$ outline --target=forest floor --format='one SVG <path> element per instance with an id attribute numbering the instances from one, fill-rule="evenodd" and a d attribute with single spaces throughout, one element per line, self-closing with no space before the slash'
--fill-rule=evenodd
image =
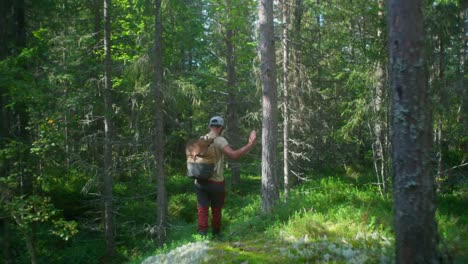
<path id="1" fill-rule="evenodd" d="M 394 263 L 394 237 L 392 227 L 392 201 L 390 196 L 381 196 L 374 184 L 364 179 L 350 179 L 342 176 L 316 178 L 293 189 L 287 201 L 283 199 L 269 215 L 260 213 L 261 198 L 259 193 L 260 178 L 255 176 L 243 176 L 242 184 L 237 190 L 228 193 L 226 206 L 223 212 L 224 233 L 222 239 L 216 239 L 209 236 L 205 238 L 195 234 L 195 222 L 175 224 L 171 236 L 172 240 L 164 248 L 160 248 L 131 263 L 240 263 L 244 264 L 261 263 Z M 467 196 L 466 185 L 447 194 L 439 195 L 437 217 L 439 232 L 442 241 L 440 250 L 446 259 L 450 259 L 455 263 L 468 263 L 468 232 L 467 228 L 468 218 L 466 211 Z M 171 213 L 183 218 L 184 210 L 172 205 Z"/>
<path id="2" fill-rule="evenodd" d="M 146 258 L 142 263 L 147 264 L 176 263 L 241 263 L 245 264 L 250 263 L 328 263 L 392 263 L 391 253 L 387 252 L 372 252 L 368 250 L 359 249 L 355 249 L 345 241 L 339 243 L 335 243 L 325 240 L 312 242 L 305 239 L 301 239 L 294 242 L 274 241 L 262 239 L 247 241 L 228 241 L 224 242 L 220 241 L 208 241 L 192 242 L 174 249 L 167 253 L 157 255 Z"/>

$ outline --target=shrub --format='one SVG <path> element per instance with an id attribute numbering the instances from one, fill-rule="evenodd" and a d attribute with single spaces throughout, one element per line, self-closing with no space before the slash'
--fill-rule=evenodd
<path id="1" fill-rule="evenodd" d="M 196 197 L 194 193 L 184 193 L 180 194 L 177 194 L 170 197 L 168 207 L 169 213 L 169 217 L 172 221 L 177 220 L 182 220 L 188 223 L 191 223 L 195 221 L 197 216 L 197 202 Z"/>

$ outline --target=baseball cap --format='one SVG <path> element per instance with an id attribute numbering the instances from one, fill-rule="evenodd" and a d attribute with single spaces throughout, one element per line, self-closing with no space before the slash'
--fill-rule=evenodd
<path id="1" fill-rule="evenodd" d="M 210 121 L 209 125 L 212 126 L 224 126 L 224 121 L 222 117 L 218 116 L 215 116 L 211 118 Z"/>

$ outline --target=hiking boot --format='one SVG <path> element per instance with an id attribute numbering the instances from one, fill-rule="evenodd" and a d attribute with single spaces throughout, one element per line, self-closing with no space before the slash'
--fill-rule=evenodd
<path id="1" fill-rule="evenodd" d="M 218 240 L 222 239 L 222 235 L 220 229 L 214 229 L 213 228 L 212 233 L 214 239 L 218 239 Z"/>
<path id="2" fill-rule="evenodd" d="M 202 237 L 206 237 L 207 235 L 207 230 L 198 230 L 198 234 L 202 236 Z"/>

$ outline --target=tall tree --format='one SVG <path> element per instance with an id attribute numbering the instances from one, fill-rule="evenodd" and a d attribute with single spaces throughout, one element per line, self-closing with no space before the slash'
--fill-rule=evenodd
<path id="1" fill-rule="evenodd" d="M 13 149 L 15 161 L 0 168 L 0 177 L 6 177 L 17 174 L 13 177 L 18 183 L 13 192 L 22 197 L 23 201 L 28 200 L 34 193 L 34 169 L 37 169 L 36 164 L 33 160 L 29 148 L 31 145 L 31 132 L 27 129 L 30 119 L 28 106 L 13 88 L 13 86 L 7 82 L 0 87 L 0 106 L 2 113 L 2 120 L 0 126 L 0 147 L 4 148 L 8 141 Z M 16 1 L 3 1 L 0 5 L 0 13 L 2 25 L 0 32 L 0 40 L 2 43 L 0 50 L 0 59 L 4 59 L 10 56 L 16 56 L 20 54 L 27 44 L 26 9 L 24 0 Z M 37 263 L 36 236 L 36 223 L 32 223 L 20 229 L 25 240 L 31 263 Z M 10 256 L 10 230 L 10 219 L 5 218 L 4 222 L 5 242 L 5 262 L 13 261 Z M 25 64 L 20 68 L 22 72 L 15 77 L 15 82 L 26 83 L 23 77 L 29 76 L 30 66 Z M 13 218 L 18 225 L 17 218 Z M 31 86 L 32 90 L 37 86 Z M 11 199 L 9 194 L 7 200 Z"/>
<path id="2" fill-rule="evenodd" d="M 279 198 L 278 182 L 277 175 L 277 132 L 278 126 L 277 115 L 276 66 L 273 17 L 273 0 L 259 0 L 259 45 L 261 65 L 260 68 L 260 74 L 262 89 L 262 115 L 263 119 L 262 132 L 262 184 L 261 188 L 262 200 L 262 212 L 270 212 Z"/>
<path id="3" fill-rule="evenodd" d="M 114 127 L 112 118 L 113 114 L 112 113 L 113 109 L 111 69 L 112 65 L 111 50 L 111 12 L 112 0 L 104 0 L 103 17 L 104 15 L 104 51 L 105 55 L 104 62 L 104 90 L 103 94 L 104 104 L 104 130 L 105 134 L 104 151 L 104 179 L 103 183 L 104 193 L 104 216 L 105 226 L 106 254 L 107 262 L 111 263 L 114 257 L 115 245 L 114 239 L 113 202 L 113 159 L 112 155 Z"/>
<path id="4" fill-rule="evenodd" d="M 163 54 L 162 21 L 161 0 L 155 0 L 155 25 L 154 48 L 153 52 L 154 60 L 154 69 L 153 90 L 155 98 L 155 145 L 154 143 L 155 152 L 157 191 L 157 214 L 156 233 L 158 241 L 162 245 L 166 237 L 167 215 L 167 208 L 168 204 L 167 199 L 167 193 L 165 183 L 164 160 L 164 128 L 163 105 Z"/>
<path id="5" fill-rule="evenodd" d="M 290 19 L 290 1 L 282 0 L 282 25 L 283 29 L 282 40 L 282 45 L 283 59 L 282 63 L 283 85 L 283 152 L 284 194 L 285 199 L 287 199 L 289 195 L 290 184 L 289 175 L 289 149 L 290 115 L 289 107 L 290 107 L 290 91 L 289 84 L 290 86 L 289 77 L 290 77 L 289 70 L 290 47 L 289 45 L 290 41 L 289 37 Z"/>
<path id="6" fill-rule="evenodd" d="M 431 145 L 432 118 L 428 85 L 428 78 L 424 53 L 423 0 L 408 1 L 389 0 L 387 4 L 388 39 L 390 70 L 390 78 L 392 97 L 392 142 L 393 174 L 393 189 L 395 217 L 396 252 L 396 263 L 438 263 L 437 236 L 437 228 L 435 218 L 435 202 L 434 183 L 430 161 Z"/>
<path id="7" fill-rule="evenodd" d="M 373 104 L 374 116 L 375 121 L 373 122 L 374 142 L 372 146 L 374 168 L 379 189 L 381 194 L 387 191 L 387 166 L 388 160 L 387 156 L 388 152 L 387 127 L 387 104 L 386 81 L 387 80 L 386 71 L 385 60 L 378 61 L 375 67 L 375 73 L 376 83 L 373 96 Z M 383 14 L 384 4 L 384 0 L 378 0 L 378 15 L 379 21 L 384 19 Z M 383 32 L 382 28 L 378 26 L 377 33 L 377 39 L 381 39 Z"/>
<path id="8" fill-rule="evenodd" d="M 293 70 L 291 73 L 291 94 L 298 94 L 302 89 L 301 67 L 302 59 L 301 35 L 303 12 L 303 0 L 295 0 L 293 16 L 292 29 L 290 33 L 291 37 L 291 54 L 292 56 L 291 63 Z M 293 120 L 290 120 L 290 124 L 291 128 L 289 132 L 288 140 L 292 140 L 291 139 L 295 133 L 302 134 L 300 131 L 296 131 L 298 126 L 294 126 Z M 291 97 L 289 101 L 290 105 L 288 109 L 291 115 L 295 113 L 290 109 L 298 105 L 298 104 L 293 101 Z M 292 148 L 294 146 L 288 144 L 288 153 L 293 151 Z M 292 173 L 292 165 L 290 168 L 289 165 L 290 161 L 288 157 L 288 174 L 290 170 Z M 297 182 L 297 177 L 291 178 L 288 180 L 292 181 Z"/>
<path id="9" fill-rule="evenodd" d="M 238 107 L 239 104 L 236 98 L 237 97 L 236 86 L 236 69 L 235 65 L 236 63 L 235 56 L 234 35 L 236 31 L 235 26 L 235 17 L 232 13 L 232 5 L 231 0 L 225 0 L 226 10 L 226 18 L 225 33 L 226 57 L 227 80 L 228 96 L 228 119 L 227 117 L 228 125 L 228 131 L 230 139 L 233 145 L 235 145 L 239 142 Z M 234 189 L 240 182 L 240 164 L 237 160 L 231 163 L 231 171 L 232 175 L 231 179 L 231 183 Z"/>
<path id="10" fill-rule="evenodd" d="M 14 2 L 10 1 L 2 1 L 0 4 L 0 24 L 3 24 L 0 28 L 0 41 L 3 45 L 0 45 L 0 61 L 5 59 L 9 55 L 12 37 L 12 33 L 15 24 L 12 18 L 14 10 L 12 7 Z M 1 86 L 0 87 L 0 109 L 1 113 L 0 118 L 1 118 L 0 125 L 0 147 L 1 149 L 5 148 L 7 140 L 10 136 L 12 114 L 8 107 L 7 87 Z M 11 243 L 10 218 L 6 217 L 0 220 L 2 228 L 2 233 L 3 241 L 2 246 L 4 261 L 6 263 L 12 263 L 13 261 L 11 254 Z M 0 177 L 8 177 L 9 173 L 9 169 L 6 163 L 0 167 Z M 1 192 L 2 196 L 6 196 L 3 190 Z"/>
<path id="11" fill-rule="evenodd" d="M 465 77 L 468 70 L 468 38 L 467 34 L 468 30 L 468 24 L 465 23 L 461 31 L 463 36 L 460 41 L 463 45 L 459 56 L 460 60 L 459 67 L 459 75 L 461 80 L 460 85 L 463 89 L 461 93 L 462 94 L 459 109 L 457 116 L 457 120 L 461 123 L 461 131 L 468 131 L 468 89 L 464 88 L 466 83 Z M 464 1 L 464 4 L 462 10 L 462 21 L 468 21 L 468 1 Z M 464 140 L 464 143 L 460 147 L 464 154 L 468 153 L 468 142 Z"/>
<path id="12" fill-rule="evenodd" d="M 26 26 L 25 21 L 26 23 L 25 8 L 25 0 L 17 0 L 15 1 L 14 2 L 14 17 L 16 25 L 15 26 L 15 42 L 16 47 L 20 48 L 25 46 L 26 42 Z"/>

